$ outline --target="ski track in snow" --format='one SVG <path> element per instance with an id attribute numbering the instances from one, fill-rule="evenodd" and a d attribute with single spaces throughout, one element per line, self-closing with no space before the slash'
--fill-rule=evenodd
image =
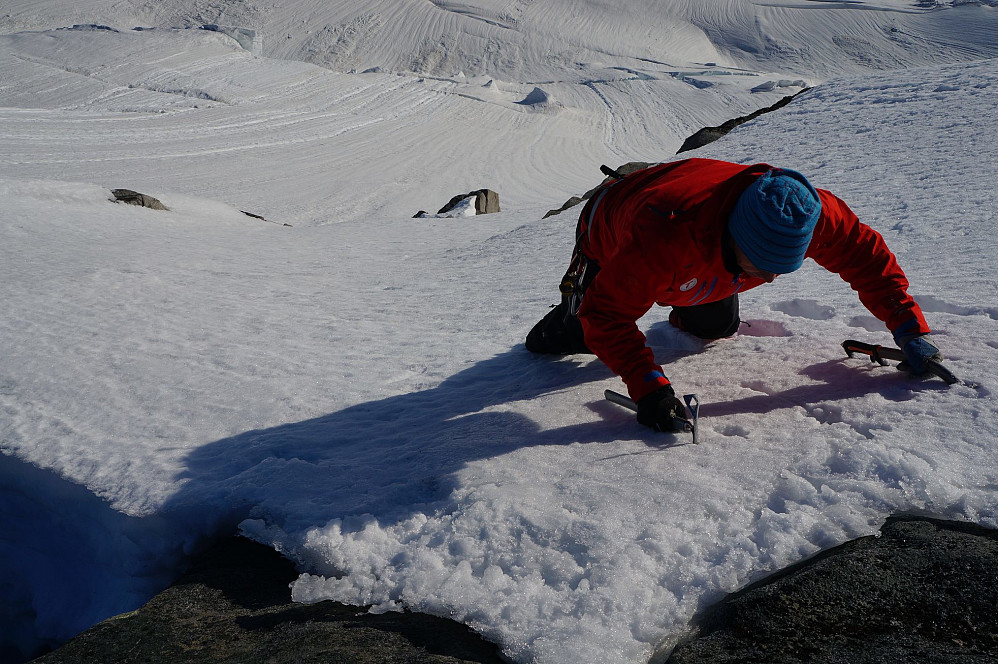
<path id="1" fill-rule="evenodd" d="M 235 528 L 292 556 L 303 572 L 292 591 L 301 602 L 331 599 L 389 610 L 405 607 L 461 620 L 500 645 L 513 661 L 634 663 L 666 655 L 696 612 L 749 582 L 851 538 L 873 533 L 893 513 L 917 513 L 998 526 L 995 384 L 998 362 L 995 256 L 997 59 L 878 73 L 869 68 L 994 57 L 994 9 L 980 6 L 926 13 L 894 0 L 849 9 L 789 1 L 765 5 L 675 3 L 654 27 L 646 25 L 649 3 L 607 8 L 597 3 L 291 3 L 280 9 L 257 3 L 11 1 L 0 21 L 0 293 L 0 435 L 5 569 L 24 569 L 0 594 L 4 607 L 33 607 L 6 619 L 24 651 L 65 640 L 95 621 L 139 605 L 164 584 L 208 536 Z M 708 346 L 671 328 L 658 308 L 640 322 L 678 391 L 700 394 L 703 445 L 641 430 L 631 414 L 601 399 L 620 382 L 592 358 L 534 358 L 522 348 L 522 337 L 552 302 L 570 250 L 574 211 L 542 220 L 543 213 L 599 181 L 598 164 L 665 160 L 691 130 L 768 105 L 788 91 L 750 93 L 761 81 L 839 76 L 691 155 L 792 166 L 841 197 L 897 252 L 952 371 L 974 385 L 921 381 L 841 352 L 846 337 L 889 345 L 890 337 L 843 282 L 813 265 L 743 296 L 741 333 Z M 501 191 L 504 212 L 486 217 L 410 219 L 411 214 L 483 185 Z M 211 22 L 260 30 L 265 57 L 254 56 L 223 33 L 183 29 Z M 169 213 L 108 202 L 114 186 L 160 196 Z M 521 104 L 536 86 L 548 103 Z M 58 30 L 78 22 L 118 28 Z"/>

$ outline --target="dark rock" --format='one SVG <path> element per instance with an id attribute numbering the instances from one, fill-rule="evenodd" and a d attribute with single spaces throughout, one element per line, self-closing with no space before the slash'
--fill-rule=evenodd
<path id="1" fill-rule="evenodd" d="M 560 208 L 550 210 L 542 217 L 545 218 L 559 214 L 564 211 L 581 203 L 585 200 L 583 197 L 573 196 L 564 203 Z"/>
<path id="2" fill-rule="evenodd" d="M 284 226 L 285 227 L 293 227 L 292 224 L 286 223 L 276 222 L 266 219 L 264 216 L 244 210 L 240 210 L 241 213 L 249 217 L 260 220 Z"/>
<path id="3" fill-rule="evenodd" d="M 726 124 L 716 127 L 706 127 L 699 130 L 695 133 L 687 138 L 677 152 L 677 154 L 687 151 L 693 150 L 713 142 L 723 137 L 742 122 L 736 124 L 729 120 L 732 124 Z M 737 120 L 747 121 L 740 118 Z"/>
<path id="4" fill-rule="evenodd" d="M 674 649 L 668 664 L 735 663 L 894 664 L 898 662 L 969 664 L 998 662 L 998 532 L 965 523 L 913 518 L 891 518 L 878 537 L 860 538 L 825 552 L 740 591 L 706 610 L 694 623 L 699 634 Z"/>
<path id="5" fill-rule="evenodd" d="M 168 210 L 168 208 L 157 199 L 151 196 L 127 189 L 115 189 L 111 191 L 116 201 L 157 210 Z"/>
<path id="6" fill-rule="evenodd" d="M 58 28 L 58 30 L 87 31 L 108 31 L 117 33 L 120 31 L 107 25 L 97 24 L 75 24 L 69 28 Z"/>
<path id="7" fill-rule="evenodd" d="M 916 518 L 891 518 L 878 537 L 861 538 L 825 552 L 760 581 L 710 607 L 694 620 L 697 635 L 675 647 L 668 664 L 786 664 L 804 662 L 819 664 L 894 664 L 899 661 L 938 664 L 981 664 L 998 661 L 998 532 L 969 524 Z M 412 613 L 369 614 L 362 608 L 327 602 L 310 605 L 291 603 L 289 585 L 298 575 L 293 565 L 276 551 L 243 538 L 226 539 L 197 558 L 185 575 L 139 610 L 102 622 L 36 662 L 46 664 L 119 663 L 182 664 L 198 662 L 264 664 L 337 662 L 341 664 L 502 663 L 498 649 L 453 621 Z"/>
<path id="8" fill-rule="evenodd" d="M 328 601 L 310 605 L 291 602 L 289 584 L 299 575 L 292 564 L 273 549 L 236 536 L 223 541 L 198 557 L 185 575 L 138 610 L 102 622 L 35 662 L 46 664 L 136 664 L 202 664 L 206 662 L 233 664 L 329 664 L 419 664 L 502 663 L 497 647 L 485 641 L 457 622 L 421 614 L 407 613 L 368 614 L 366 609 Z"/>
<path id="9" fill-rule="evenodd" d="M 581 196 L 573 196 L 559 208 L 550 210 L 542 217 L 545 218 L 556 215 L 580 203 L 590 199 L 598 190 L 612 178 L 608 176 L 598 185 Z M 636 171 L 649 167 L 654 164 L 647 162 L 629 162 L 615 169 L 620 176 L 625 176 Z"/>
<path id="10" fill-rule="evenodd" d="M 453 197 L 444 207 L 439 210 L 437 214 L 444 214 L 450 211 L 455 207 L 463 200 L 472 196 L 476 197 L 475 204 L 476 214 L 487 214 L 500 212 L 499 199 L 499 194 L 489 189 L 481 189 L 469 193 Z"/>
<path id="11" fill-rule="evenodd" d="M 704 146 L 722 137 L 738 126 L 765 114 L 779 109 L 787 105 L 798 95 L 810 88 L 806 88 L 793 95 L 786 96 L 771 106 L 753 112 L 747 115 L 729 120 L 719 126 L 703 128 L 687 138 L 677 152 L 678 154 Z"/>
<path id="12" fill-rule="evenodd" d="M 676 154 L 704 146 L 722 137 L 738 126 L 758 117 L 763 114 L 777 110 L 787 105 L 797 96 L 810 88 L 806 88 L 795 94 L 785 97 L 772 106 L 760 109 L 748 115 L 729 120 L 717 127 L 705 127 L 686 139 Z M 588 199 L 604 184 L 611 178 L 606 178 L 600 185 L 587 192 L 581 197 L 572 197 L 559 208 L 550 210 L 545 214 L 544 218 L 556 215 Z M 630 162 L 616 169 L 619 174 L 626 175 L 654 164 L 647 162 Z"/>

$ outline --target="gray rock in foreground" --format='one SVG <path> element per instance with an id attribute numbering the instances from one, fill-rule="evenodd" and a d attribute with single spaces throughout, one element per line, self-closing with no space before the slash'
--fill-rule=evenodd
<path id="1" fill-rule="evenodd" d="M 998 662 L 998 532 L 963 523 L 911 518 L 890 518 L 879 536 L 851 541 L 751 586 L 710 607 L 697 621 L 699 636 L 675 648 L 668 664 L 755 664 L 809 663 L 820 664 L 928 663 L 981 664 Z"/>
<path id="2" fill-rule="evenodd" d="M 109 619 L 84 632 L 64 646 L 34 661 L 47 664 L 137 664 L 235 663 L 244 664 L 330 664 L 458 664 L 462 663 L 501 664 L 498 649 L 459 623 L 422 614 L 405 613 L 369 614 L 362 608 L 327 602 L 310 605 L 291 603 L 289 585 L 298 575 L 292 564 L 275 551 L 238 536 L 221 542 L 198 558 L 184 576 L 137 611 Z"/>

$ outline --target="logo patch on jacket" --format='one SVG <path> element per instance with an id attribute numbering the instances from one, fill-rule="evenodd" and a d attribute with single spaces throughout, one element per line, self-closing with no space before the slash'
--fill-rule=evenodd
<path id="1" fill-rule="evenodd" d="M 689 291 L 696 286 L 698 282 L 697 278 L 693 278 L 680 286 L 680 291 L 685 292 Z"/>

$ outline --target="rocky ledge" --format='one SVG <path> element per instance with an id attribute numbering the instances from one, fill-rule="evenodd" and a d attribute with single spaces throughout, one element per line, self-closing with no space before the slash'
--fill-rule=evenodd
<path id="1" fill-rule="evenodd" d="M 299 575 L 292 564 L 274 550 L 238 536 L 222 541 L 197 558 L 177 582 L 136 611 L 109 619 L 82 633 L 62 647 L 34 661 L 47 664 L 208 664 L 432 664 L 502 664 L 497 647 L 487 642 L 459 623 L 422 614 L 404 613 L 369 614 L 362 608 L 327 601 L 311 605 L 291 602 L 289 584 Z"/>
<path id="2" fill-rule="evenodd" d="M 895 664 L 900 663 L 981 664 L 998 662 L 998 532 L 965 523 L 917 518 L 891 518 L 877 537 L 866 537 L 846 543 L 752 585 L 709 608 L 697 621 L 696 637 L 676 647 L 668 664 L 775 664 L 807 662 L 811 664 Z"/>
<path id="3" fill-rule="evenodd" d="M 675 647 L 668 664 L 797 664 L 894 664 L 901 662 L 944 664 L 983 664 L 998 660 L 998 532 L 965 523 L 917 518 L 891 518 L 878 537 L 861 538 L 825 552 L 748 587 L 712 606 L 695 620 L 694 636 Z M 327 602 L 309 605 L 291 603 L 289 585 L 298 575 L 291 562 L 269 548 L 239 537 L 225 540 L 199 557 L 181 579 L 137 611 L 107 620 L 36 661 L 47 664 L 120 663 L 181 664 L 197 662 L 229 663 L 446 664 L 503 662 L 499 649 L 453 621 L 412 613 L 368 614 L 361 608 Z"/>

